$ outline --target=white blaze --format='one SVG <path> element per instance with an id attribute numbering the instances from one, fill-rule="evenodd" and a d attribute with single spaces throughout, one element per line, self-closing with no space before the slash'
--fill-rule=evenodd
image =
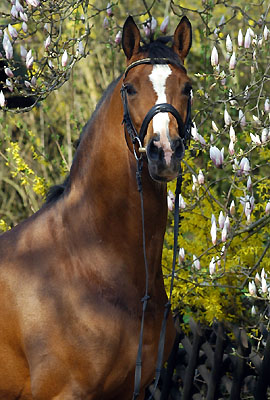
<path id="1" fill-rule="evenodd" d="M 153 118 L 153 128 L 154 134 L 159 134 L 161 141 L 155 142 L 155 146 L 163 148 L 165 160 L 167 164 L 170 164 L 171 159 L 172 155 L 172 151 L 169 140 L 169 117 L 168 113 L 157 113 Z M 158 65 L 153 65 L 153 69 L 149 77 L 149 78 L 153 85 L 154 91 L 156 92 L 157 96 L 156 104 L 167 103 L 166 92 L 166 81 L 168 77 L 172 71 L 168 65 Z"/>

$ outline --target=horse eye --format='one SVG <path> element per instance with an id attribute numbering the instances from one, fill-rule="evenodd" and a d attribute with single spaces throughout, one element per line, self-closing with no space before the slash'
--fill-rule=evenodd
<path id="1" fill-rule="evenodd" d="M 126 85 L 126 90 L 128 95 L 135 95 L 137 92 L 134 87 L 130 84 L 126 84 L 125 87 Z"/>
<path id="2" fill-rule="evenodd" d="M 183 90 L 183 94 L 189 96 L 190 96 L 192 90 L 192 86 L 190 84 L 186 84 Z"/>

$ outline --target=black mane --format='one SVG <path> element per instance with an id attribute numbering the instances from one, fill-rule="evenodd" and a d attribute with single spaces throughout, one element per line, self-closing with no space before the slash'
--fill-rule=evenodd
<path id="1" fill-rule="evenodd" d="M 169 59 L 172 63 L 180 68 L 184 68 L 182 63 L 179 57 L 168 44 L 172 44 L 172 37 L 167 36 L 158 38 L 154 41 L 150 41 L 149 43 L 144 43 L 141 47 L 141 51 L 153 60 L 153 64 L 155 63 L 155 59 L 162 58 Z M 76 148 L 78 147 L 84 134 L 88 129 L 87 129 L 91 124 L 97 112 L 103 103 L 106 97 L 110 95 L 113 91 L 115 87 L 120 79 L 122 75 L 121 75 L 109 85 L 103 94 L 96 107 L 96 108 L 91 117 L 84 127 L 76 144 Z M 55 202 L 62 196 L 65 191 L 69 186 L 70 182 L 70 175 L 68 175 L 65 180 L 62 184 L 52 186 L 49 190 L 46 197 L 46 204 Z"/>

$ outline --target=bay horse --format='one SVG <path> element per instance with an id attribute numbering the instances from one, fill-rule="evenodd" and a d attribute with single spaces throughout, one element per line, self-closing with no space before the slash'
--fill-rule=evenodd
<path id="1" fill-rule="evenodd" d="M 143 338 L 141 388 L 138 400 L 144 399 L 144 390 L 153 378 L 164 305 L 167 301 L 161 269 L 161 256 L 167 216 L 166 183 L 179 175 L 184 150 L 178 120 L 186 121 L 191 85 L 183 64 L 191 45 L 191 24 L 184 16 L 175 30 L 171 46 L 161 40 L 142 45 L 139 30 L 132 17 L 128 17 L 123 28 L 122 45 L 127 61 L 127 71 L 111 84 L 99 103 L 92 117 L 85 127 L 63 193 L 54 196 L 34 215 L 0 237 L 0 400 L 131 400 L 142 313 L 141 300 L 145 292 L 145 270 L 142 240 L 142 223 L 140 199 L 136 181 L 136 158 L 143 159 L 142 180 L 144 202 L 146 254 L 149 267 L 149 300 L 146 312 Z M 130 126 L 139 131 L 147 111 L 161 103 L 171 106 L 169 112 L 155 110 L 147 124 L 140 151 L 147 151 L 140 156 L 138 146 L 139 140 L 129 135 Z M 168 357 L 175 335 L 172 317 L 170 314 L 167 327 L 164 360 Z M 121 124 L 125 113 L 125 125 Z"/>

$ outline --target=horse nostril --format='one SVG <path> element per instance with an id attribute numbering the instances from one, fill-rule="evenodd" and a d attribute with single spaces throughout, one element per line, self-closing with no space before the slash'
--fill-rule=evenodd
<path id="1" fill-rule="evenodd" d="M 172 147 L 176 158 L 181 159 L 184 157 L 185 148 L 184 147 L 183 141 L 180 139 L 176 139 L 178 140 L 175 140 Z"/>
<path id="2" fill-rule="evenodd" d="M 149 158 L 153 160 L 158 160 L 159 156 L 159 151 L 158 147 L 154 144 L 154 139 L 151 139 L 151 140 L 147 147 L 147 153 Z"/>

